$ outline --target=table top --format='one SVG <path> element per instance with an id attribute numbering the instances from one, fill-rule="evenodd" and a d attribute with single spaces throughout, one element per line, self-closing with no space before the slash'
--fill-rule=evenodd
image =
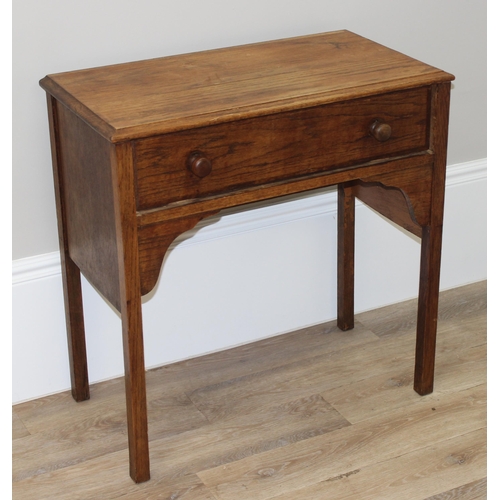
<path id="1" fill-rule="evenodd" d="M 319 105 L 452 80 L 454 76 L 348 31 L 333 32 L 180 55 L 50 75 L 41 80 L 40 85 L 111 142 L 119 142 L 214 124 Z"/>

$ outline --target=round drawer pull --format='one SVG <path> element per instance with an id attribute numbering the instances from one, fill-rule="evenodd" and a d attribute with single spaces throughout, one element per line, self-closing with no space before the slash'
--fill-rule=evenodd
<path id="1" fill-rule="evenodd" d="M 385 142 L 390 138 L 392 133 L 392 129 L 390 125 L 382 122 L 378 120 L 374 120 L 370 127 L 370 132 L 373 137 L 380 142 Z"/>
<path id="2" fill-rule="evenodd" d="M 212 165 L 210 161 L 202 152 L 198 151 L 193 151 L 189 156 L 187 160 L 187 165 L 189 170 L 195 175 L 202 178 L 210 174 L 212 170 Z"/>

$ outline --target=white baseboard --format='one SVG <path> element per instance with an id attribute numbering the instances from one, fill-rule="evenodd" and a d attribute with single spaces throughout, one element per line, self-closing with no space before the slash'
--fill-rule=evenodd
<path id="1" fill-rule="evenodd" d="M 305 196 L 292 196 L 279 202 L 254 204 L 251 210 L 227 211 L 217 218 L 206 219 L 193 230 L 182 235 L 169 250 L 157 289 L 144 299 L 144 320 L 147 366 L 152 367 L 245 343 L 335 318 L 336 288 L 336 189 L 330 188 Z M 51 253 L 12 261 L 13 295 L 13 403 L 69 389 L 69 383 L 59 253 Z M 417 240 L 388 223 L 360 203 L 357 211 L 356 276 L 356 311 L 361 311 L 416 297 L 420 245 Z M 441 289 L 451 288 L 486 278 L 486 158 L 448 167 Z M 94 382 L 119 376 L 123 373 L 120 320 L 88 283 L 83 281 L 90 381 Z"/>

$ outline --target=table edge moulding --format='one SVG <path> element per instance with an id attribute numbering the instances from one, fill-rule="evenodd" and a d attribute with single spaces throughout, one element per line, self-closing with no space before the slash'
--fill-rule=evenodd
<path id="1" fill-rule="evenodd" d="M 71 374 L 72 392 L 75 401 L 89 399 L 89 393 L 81 285 L 81 273 L 121 314 L 122 324 L 130 467 L 130 476 L 138 483 L 150 478 L 141 297 L 155 287 L 167 249 L 176 237 L 195 226 L 200 220 L 224 209 L 337 184 L 338 188 L 338 327 L 345 331 L 354 327 L 354 202 L 357 197 L 389 219 L 421 238 L 421 253 L 414 388 L 421 396 L 433 391 L 450 88 L 454 76 L 352 33 L 339 31 L 49 75 L 39 82 L 47 96 Z"/>

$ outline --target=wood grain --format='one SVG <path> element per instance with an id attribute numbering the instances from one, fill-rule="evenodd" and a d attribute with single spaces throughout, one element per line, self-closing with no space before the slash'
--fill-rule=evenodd
<path id="1" fill-rule="evenodd" d="M 15 410 L 13 410 L 12 417 L 12 439 L 18 439 L 24 437 L 29 436 L 29 432 L 20 418 Z"/>
<path id="2" fill-rule="evenodd" d="M 472 431 L 484 429 L 486 416 L 485 399 L 485 387 L 482 385 L 452 396 L 444 402 L 431 397 L 422 402 L 391 412 L 390 418 L 385 415 L 346 428 L 340 431 L 288 445 L 286 454 L 273 450 L 225 465 L 197 473 L 203 481 L 222 500 L 238 498 L 244 499 L 261 500 L 321 482 L 356 469 L 360 469 L 373 462 L 382 462 L 396 458 L 413 450 L 417 450 L 428 446 L 430 440 L 435 443 Z"/>
<path id="3" fill-rule="evenodd" d="M 127 434 L 126 413 L 123 380 L 119 380 L 119 392 L 110 387 L 105 401 L 92 391 L 93 404 L 71 405 L 76 410 L 63 412 L 37 408 L 30 414 L 24 403 L 20 413 L 26 418 L 25 434 L 17 433 L 18 441 L 13 451 L 13 480 L 18 481 L 40 474 L 44 474 L 113 453 L 127 448 Z M 156 398 L 151 398 L 148 405 L 149 435 L 153 440 L 184 433 L 208 424 L 207 420 L 184 393 L 168 393 Z M 56 409 L 68 409 L 67 401 L 62 406 L 60 401 L 52 401 L 52 406 Z M 18 418 L 17 428 L 21 427 Z M 164 418 L 165 414 L 169 415 L 168 419 Z"/>
<path id="4" fill-rule="evenodd" d="M 410 358 L 405 365 L 398 369 L 394 364 L 386 364 L 387 370 L 383 373 L 345 385 L 322 392 L 323 397 L 342 413 L 352 423 L 358 422 L 400 407 L 409 401 L 418 402 L 421 398 L 412 390 L 413 376 L 413 365 Z M 454 326 L 440 328 L 437 349 L 438 364 L 436 372 L 437 393 L 441 395 L 467 389 L 481 384 L 486 376 L 486 324 L 484 318 L 479 325 L 476 318 L 464 320 L 463 327 L 468 328 L 472 331 L 481 331 L 480 335 L 474 337 L 464 346 L 461 338 L 456 339 Z"/>
<path id="5" fill-rule="evenodd" d="M 191 394 L 199 389 L 225 383 L 231 380 L 248 376 L 258 373 L 282 369 L 291 363 L 296 363 L 322 355 L 340 353 L 345 349 L 352 349 L 377 340 L 377 336 L 362 327 L 357 330 L 356 335 L 352 335 L 348 332 L 338 331 L 335 320 L 245 345 L 155 369 L 148 372 L 148 394 L 158 396 L 171 390 L 183 390 Z M 204 381 L 200 386 L 199 379 Z"/>
<path id="6" fill-rule="evenodd" d="M 195 474 L 189 474 L 172 480 L 163 478 L 154 482 L 153 488 L 144 488 L 139 485 L 135 488 L 131 488 L 122 495 L 114 498 L 120 498 L 120 500 L 150 500 L 154 499 L 183 500 L 217 500 Z"/>
<path id="7" fill-rule="evenodd" d="M 378 342 L 371 342 L 334 352 L 330 352 L 267 370 L 229 380 L 216 384 L 202 387 L 190 393 L 190 397 L 200 409 L 216 413 L 220 411 L 225 413 L 226 417 L 235 413 L 247 411 L 256 406 L 266 406 L 306 397 L 311 392 L 311 388 L 320 393 L 329 388 L 337 387 L 356 380 L 370 378 L 381 373 L 386 373 L 388 363 L 395 369 L 400 369 L 413 359 L 413 343 L 411 339 L 405 339 L 396 343 L 387 342 L 383 345 Z M 232 405 L 228 407 L 225 401 L 232 400 Z M 394 360 L 396 351 L 400 355 Z"/>
<path id="8" fill-rule="evenodd" d="M 487 496 L 487 482 L 486 477 L 478 480 L 450 490 L 433 496 L 424 500 L 453 500 L 457 499 L 466 500 L 486 500 Z"/>
<path id="9" fill-rule="evenodd" d="M 391 158 L 428 149 L 429 130 L 427 116 L 430 97 L 430 87 L 423 87 L 340 103 L 223 124 L 134 141 L 137 174 L 138 210 L 145 210 L 187 199 L 200 198 L 229 191 L 334 169 L 338 170 L 357 163 L 365 163 L 376 158 Z M 212 163 L 212 173 L 201 179 L 192 174 L 185 164 L 192 151 L 201 151 Z M 370 123 L 378 117 L 390 122 L 394 131 L 390 139 L 382 143 L 373 138 L 369 131 Z"/>
<path id="10" fill-rule="evenodd" d="M 486 464 L 485 429 L 480 430 L 439 442 L 435 445 L 427 447 L 366 467 L 361 467 L 330 477 L 315 484 L 314 486 L 280 494 L 269 498 L 279 500 L 302 500 L 307 497 L 317 500 L 331 500 L 333 491 L 336 498 L 348 500 L 380 500 L 423 499 L 425 495 L 431 495 L 447 485 L 453 485 L 460 481 L 475 479 Z"/>
<path id="11" fill-rule="evenodd" d="M 354 188 L 355 196 L 366 204 L 402 227 L 421 238 L 421 226 L 416 220 L 413 207 L 406 191 L 400 188 L 393 188 L 376 182 L 366 183 L 362 181 L 356 181 Z"/>
<path id="12" fill-rule="evenodd" d="M 303 176 L 285 181 L 272 182 L 263 186 L 255 186 L 220 195 L 208 196 L 206 198 L 186 200 L 154 209 L 137 212 L 139 227 L 196 214 L 219 211 L 223 208 L 229 208 L 247 204 L 254 202 L 326 187 L 354 180 L 360 178 L 360 170 L 349 168 Z M 387 159 L 377 160 L 358 165 L 362 170 L 362 178 L 368 182 L 373 181 L 382 182 L 381 178 L 387 175 L 389 180 L 394 184 L 398 173 L 404 177 L 407 170 L 411 171 L 419 168 L 425 171 L 432 168 L 433 157 L 427 153 L 417 154 L 406 157 L 399 157 L 388 161 Z M 427 198 L 424 192 L 424 199 Z"/>
<path id="13" fill-rule="evenodd" d="M 157 282 L 166 252 L 173 241 L 179 236 L 186 231 L 193 228 L 202 218 L 214 215 L 215 212 L 209 212 L 202 215 L 198 214 L 190 217 L 180 218 L 139 227 L 137 232 L 138 240 L 140 284 L 141 295 L 145 295 L 153 289 Z"/>
<path id="14" fill-rule="evenodd" d="M 71 258 L 91 284 L 97 288 L 113 305 L 116 309 L 120 310 L 120 302 L 118 272 L 118 255 L 116 239 L 116 222 L 114 216 L 114 197 L 111 172 L 108 166 L 112 153 L 111 145 L 75 115 L 57 102 L 59 156 L 58 160 L 64 198 L 65 216 L 65 228 L 67 232 L 69 254 Z"/>
<path id="15" fill-rule="evenodd" d="M 41 86 L 71 109 L 75 110 L 93 127 L 112 142 L 143 137 L 294 109 L 351 99 L 383 92 L 389 87 L 395 90 L 454 79 L 451 75 L 347 31 L 341 31 L 311 36 L 182 55 L 52 75 L 41 80 Z M 148 75 L 146 85 L 143 75 Z"/>

